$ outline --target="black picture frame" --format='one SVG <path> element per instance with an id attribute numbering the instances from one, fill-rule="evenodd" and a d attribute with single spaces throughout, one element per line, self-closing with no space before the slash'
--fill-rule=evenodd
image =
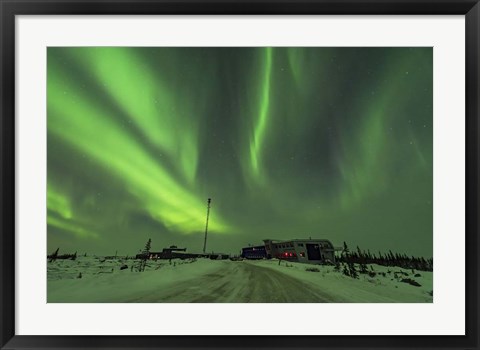
<path id="1" fill-rule="evenodd" d="M 1 169 L 0 181 L 1 187 L 0 282 L 0 349 L 80 348 L 119 349 L 157 348 L 162 349 L 212 349 L 247 348 L 251 349 L 278 348 L 284 349 L 393 348 L 425 349 L 430 348 L 455 349 L 479 349 L 478 301 L 479 289 L 478 191 L 479 149 L 479 54 L 480 6 L 477 0 L 246 0 L 79 0 L 75 1 L 57 0 L 0 0 L 1 44 L 1 145 L 0 159 Z M 176 14 L 234 14 L 238 15 L 279 14 L 322 14 L 363 15 L 367 14 L 422 15 L 465 15 L 466 59 L 466 214 L 466 308 L 466 336 L 54 336 L 28 336 L 15 334 L 15 115 L 15 15 L 110 15 Z"/>

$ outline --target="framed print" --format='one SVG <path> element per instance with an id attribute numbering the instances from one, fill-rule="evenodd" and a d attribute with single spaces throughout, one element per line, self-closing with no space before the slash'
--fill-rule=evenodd
<path id="1" fill-rule="evenodd" d="M 1 348 L 66 348 L 236 348 L 390 348 L 478 348 L 478 9 L 477 2 L 332 2 L 318 0 L 307 3 L 283 2 L 73 2 L 2 2 L 2 161 Z"/>

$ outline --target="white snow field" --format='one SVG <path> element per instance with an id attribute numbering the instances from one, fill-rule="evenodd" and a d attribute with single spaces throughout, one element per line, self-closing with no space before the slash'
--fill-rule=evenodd
<path id="1" fill-rule="evenodd" d="M 232 303 L 319 303 L 324 302 L 351 303 L 394 303 L 398 302 L 413 303 L 433 303 L 433 272 L 414 271 L 391 267 L 371 265 L 377 274 L 374 278 L 362 273 L 357 280 L 334 270 L 334 266 L 322 266 L 288 262 L 276 260 L 240 261 L 200 259 L 194 260 L 172 260 L 170 265 L 169 260 L 148 261 L 145 272 L 131 271 L 131 264 L 138 264 L 137 260 L 124 260 L 118 259 L 106 260 L 94 257 L 79 257 L 75 260 L 58 260 L 47 263 L 47 303 L 93 303 L 143 302 L 186 303 L 196 302 L 205 303 L 221 302 Z M 414 280 L 422 286 L 416 286 L 400 281 L 405 278 Z M 123 264 L 129 265 L 127 269 L 119 270 Z M 317 268 L 319 272 L 305 269 Z"/>

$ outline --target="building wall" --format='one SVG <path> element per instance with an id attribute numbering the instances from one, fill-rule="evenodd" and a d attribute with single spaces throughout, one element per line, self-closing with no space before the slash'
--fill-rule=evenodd
<path id="1" fill-rule="evenodd" d="M 307 239 L 303 240 L 279 241 L 264 240 L 267 253 L 270 257 L 291 261 L 295 261 L 305 263 L 311 263 L 315 264 L 329 262 L 335 262 L 334 247 L 330 241 L 321 239 Z"/>
<path id="2" fill-rule="evenodd" d="M 267 258 L 267 255 L 265 246 L 256 246 L 254 247 L 248 247 L 242 248 L 242 257 L 248 259 L 260 259 Z"/>

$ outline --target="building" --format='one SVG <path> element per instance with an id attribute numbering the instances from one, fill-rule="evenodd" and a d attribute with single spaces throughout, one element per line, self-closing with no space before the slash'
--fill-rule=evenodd
<path id="1" fill-rule="evenodd" d="M 279 241 L 268 239 L 264 240 L 266 253 L 267 257 L 281 259 L 290 261 L 315 264 L 330 263 L 335 263 L 335 251 L 341 250 L 341 248 L 335 248 L 329 240 L 323 239 L 297 239 L 286 241 Z"/>
<path id="2" fill-rule="evenodd" d="M 170 246 L 169 248 L 165 248 L 160 252 L 149 252 L 148 256 L 144 257 L 144 253 L 137 254 L 136 257 L 138 259 L 171 259 L 178 258 L 182 259 L 193 258 L 199 257 L 199 254 L 192 254 L 186 253 L 186 248 L 177 248 L 177 246 Z"/>
<path id="3" fill-rule="evenodd" d="M 267 255 L 266 248 L 263 244 L 262 246 L 247 247 L 243 248 L 242 249 L 241 257 L 245 258 L 246 259 L 262 259 L 267 258 Z"/>
<path id="4" fill-rule="evenodd" d="M 230 257 L 228 254 L 218 253 L 187 253 L 185 248 L 179 248 L 174 245 L 167 248 L 163 248 L 161 252 L 150 251 L 146 256 L 145 253 L 140 253 L 135 256 L 136 259 L 148 259 L 152 260 L 163 259 L 181 259 L 204 258 L 209 258 L 215 260 L 227 259 Z"/>
<path id="5" fill-rule="evenodd" d="M 335 251 L 341 251 L 341 248 L 335 248 L 329 240 L 323 239 L 297 239 L 285 241 L 266 239 L 264 241 L 264 245 L 258 246 L 251 246 L 242 248 L 241 256 L 246 259 L 265 259 L 275 258 L 289 261 L 315 264 L 334 263 L 335 261 Z"/>

